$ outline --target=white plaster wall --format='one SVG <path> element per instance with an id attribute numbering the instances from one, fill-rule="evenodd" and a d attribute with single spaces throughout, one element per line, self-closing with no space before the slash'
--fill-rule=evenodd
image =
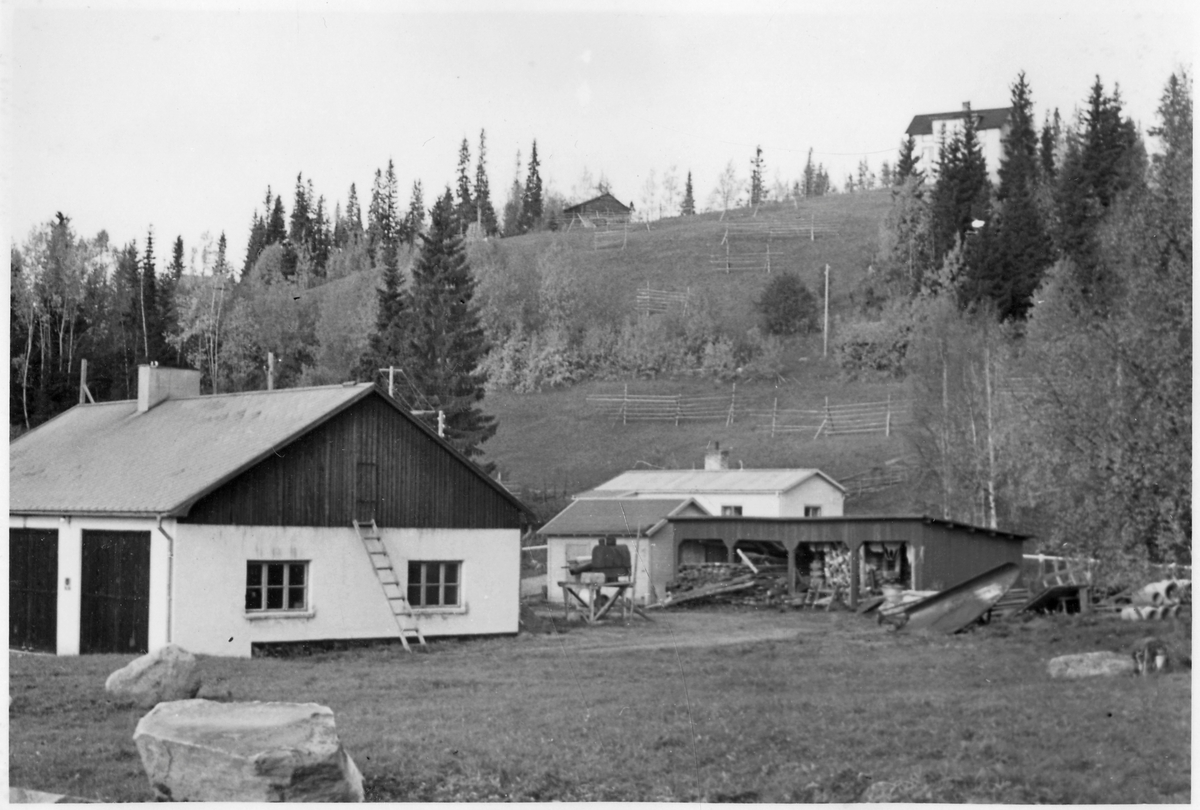
<path id="1" fill-rule="evenodd" d="M 567 547 L 577 545 L 586 546 L 589 550 L 599 542 L 601 535 L 589 537 L 547 537 L 547 600 L 562 605 L 563 595 L 559 583 L 571 579 L 567 566 Z M 642 605 L 650 603 L 651 577 L 650 539 L 616 538 L 619 544 L 628 548 L 633 566 L 636 572 L 635 584 L 632 590 L 635 601 Z M 588 551 L 581 556 L 588 556 Z"/>
<path id="2" fill-rule="evenodd" d="M 169 543 L 166 536 L 157 529 L 157 521 L 150 519 L 87 517 L 38 517 L 10 516 L 10 528 L 58 529 L 58 583 L 56 652 L 60 655 L 78 655 L 80 650 L 82 550 L 82 534 L 84 530 L 119 531 L 149 531 L 151 536 L 148 644 L 150 651 L 168 644 L 167 599 L 169 556 Z M 163 528 L 168 534 L 172 534 L 173 522 L 164 520 Z"/>
<path id="3" fill-rule="evenodd" d="M 249 657 L 252 643 L 390 637 L 398 634 L 390 609 L 360 538 L 352 528 L 229 526 L 179 524 L 177 533 L 175 626 L 177 642 L 193 652 Z M 461 608 L 417 613 L 422 633 L 429 637 L 452 635 L 505 634 L 518 632 L 520 530 L 383 529 L 382 534 L 401 583 L 406 583 L 408 560 L 461 561 Z M 267 617 L 244 612 L 246 562 L 252 560 L 309 561 L 309 610 L 291 615 Z"/>
<path id="4" fill-rule="evenodd" d="M 844 494 L 821 477 L 813 477 L 784 494 L 781 517 L 804 517 L 806 506 L 821 506 L 821 517 L 835 517 L 843 515 Z"/>

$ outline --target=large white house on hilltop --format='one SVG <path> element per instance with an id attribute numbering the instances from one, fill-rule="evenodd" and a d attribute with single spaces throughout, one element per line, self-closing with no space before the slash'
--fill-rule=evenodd
<path id="1" fill-rule="evenodd" d="M 987 165 L 989 177 L 993 184 L 998 183 L 998 172 L 1002 151 L 1002 140 L 1009 130 L 1011 107 L 972 110 L 970 102 L 964 102 L 960 111 L 915 115 L 906 131 L 906 135 L 913 136 L 916 142 L 915 155 L 919 156 L 918 169 L 925 172 L 926 177 L 931 179 L 936 173 L 938 147 L 944 127 L 946 139 L 961 130 L 968 115 L 973 116 L 982 152 Z"/>

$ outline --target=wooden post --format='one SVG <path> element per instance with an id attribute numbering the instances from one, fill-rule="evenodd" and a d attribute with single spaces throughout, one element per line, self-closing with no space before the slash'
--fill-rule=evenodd
<path id="1" fill-rule="evenodd" d="M 84 404 L 86 399 L 91 399 L 90 392 L 87 387 L 87 369 L 88 361 L 85 359 L 81 359 L 80 374 L 79 404 Z"/>
<path id="2" fill-rule="evenodd" d="M 796 587 L 796 546 L 794 543 L 786 546 L 787 550 L 787 561 L 788 571 L 787 575 L 789 596 L 794 596 Z"/>
<path id="3" fill-rule="evenodd" d="M 681 403 L 682 399 L 681 395 L 676 395 L 675 425 L 677 427 L 679 426 L 681 411 Z"/>
<path id="4" fill-rule="evenodd" d="M 815 241 L 815 233 L 814 229 L 815 219 L 815 215 L 810 211 L 810 241 Z"/>
<path id="5" fill-rule="evenodd" d="M 734 382 L 732 386 L 731 402 L 729 412 L 727 418 L 727 427 L 732 425 L 734 420 L 734 413 L 736 402 L 736 382 Z"/>
<path id="6" fill-rule="evenodd" d="M 849 550 L 850 576 L 850 582 L 849 607 L 853 610 L 857 610 L 860 585 L 860 573 L 859 569 L 861 554 L 861 544 L 857 545 L 851 546 Z"/>
<path id="7" fill-rule="evenodd" d="M 628 392 L 628 384 L 626 383 L 624 387 L 624 395 L 621 412 L 622 414 L 622 424 L 627 425 Z"/>
<path id="8" fill-rule="evenodd" d="M 825 264 L 825 287 L 823 343 L 823 357 L 827 357 L 829 322 L 829 265 Z"/>
<path id="9" fill-rule="evenodd" d="M 885 436 L 890 438 L 890 426 L 891 414 L 890 401 L 891 397 L 889 391 L 887 398 L 887 409 L 885 425 Z"/>
<path id="10" fill-rule="evenodd" d="M 774 400 L 773 406 L 772 417 L 771 438 L 775 438 L 777 415 L 777 411 L 778 399 L 777 396 Z"/>
<path id="11" fill-rule="evenodd" d="M 771 259 L 770 246 L 770 242 L 768 239 L 767 248 L 766 270 L 769 275 L 771 272 Z"/>
<path id="12" fill-rule="evenodd" d="M 624 251 L 627 243 L 628 231 L 628 220 L 626 220 L 624 228 L 623 237 L 622 251 Z"/>
<path id="13" fill-rule="evenodd" d="M 394 374 L 395 370 L 394 366 L 389 366 L 388 371 L 388 389 L 389 397 L 394 398 Z"/>
<path id="14" fill-rule="evenodd" d="M 730 271 L 730 248 L 729 243 L 730 242 L 726 241 L 726 269 L 727 275 Z"/>
<path id="15" fill-rule="evenodd" d="M 273 352 L 268 352 L 267 390 L 273 390 L 274 386 L 274 380 L 275 358 Z"/>

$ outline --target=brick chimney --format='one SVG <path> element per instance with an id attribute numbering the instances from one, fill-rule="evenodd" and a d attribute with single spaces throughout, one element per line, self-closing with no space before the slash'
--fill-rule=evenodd
<path id="1" fill-rule="evenodd" d="M 965 112 L 971 112 L 971 105 L 969 101 L 962 102 L 962 110 Z"/>
<path id="2" fill-rule="evenodd" d="M 714 448 L 706 452 L 705 459 L 705 470 L 728 470 L 728 465 L 729 449 L 721 450 L 719 446 L 719 442 L 714 442 Z"/>
<path id="3" fill-rule="evenodd" d="M 200 384 L 201 372 L 196 370 L 160 367 L 156 363 L 148 365 L 138 365 L 138 413 L 144 413 L 165 399 L 195 397 L 200 396 Z"/>

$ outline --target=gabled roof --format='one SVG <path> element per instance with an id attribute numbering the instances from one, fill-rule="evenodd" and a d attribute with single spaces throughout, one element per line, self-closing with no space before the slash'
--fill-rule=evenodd
<path id="1" fill-rule="evenodd" d="M 1011 111 L 1010 107 L 1001 108 L 962 110 L 944 113 L 922 114 L 914 116 L 905 134 L 914 136 L 934 134 L 937 122 L 965 119 L 968 114 L 976 116 L 976 130 L 1001 129 L 1007 122 Z"/>
<path id="2" fill-rule="evenodd" d="M 681 494 L 696 493 L 779 493 L 788 491 L 813 477 L 820 477 L 844 493 L 844 487 L 818 469 L 789 469 L 674 470 L 639 470 L 627 471 L 585 493 L 577 494 L 576 499 L 610 498 L 623 493 L 627 496 L 642 493 L 677 492 Z"/>
<path id="3" fill-rule="evenodd" d="M 168 399 L 139 414 L 134 400 L 76 406 L 10 443 L 10 514 L 185 515 L 197 500 L 365 397 L 379 396 L 459 459 L 527 515 L 529 509 L 425 425 L 369 383 L 352 385 L 288 389 Z"/>
<path id="4" fill-rule="evenodd" d="M 584 535 L 603 535 L 610 534 L 623 536 L 652 535 L 666 524 L 669 517 L 680 515 L 688 511 L 698 515 L 708 515 L 707 511 L 691 498 L 655 499 L 612 499 L 575 500 L 538 531 L 545 536 Z"/>
<path id="5" fill-rule="evenodd" d="M 618 210 L 623 213 L 628 213 L 632 210 L 630 206 L 625 205 L 616 198 L 610 192 L 606 192 L 598 196 L 569 207 L 563 209 L 563 214 L 573 214 L 581 211 L 586 206 L 602 201 L 609 203 L 609 210 Z"/>

